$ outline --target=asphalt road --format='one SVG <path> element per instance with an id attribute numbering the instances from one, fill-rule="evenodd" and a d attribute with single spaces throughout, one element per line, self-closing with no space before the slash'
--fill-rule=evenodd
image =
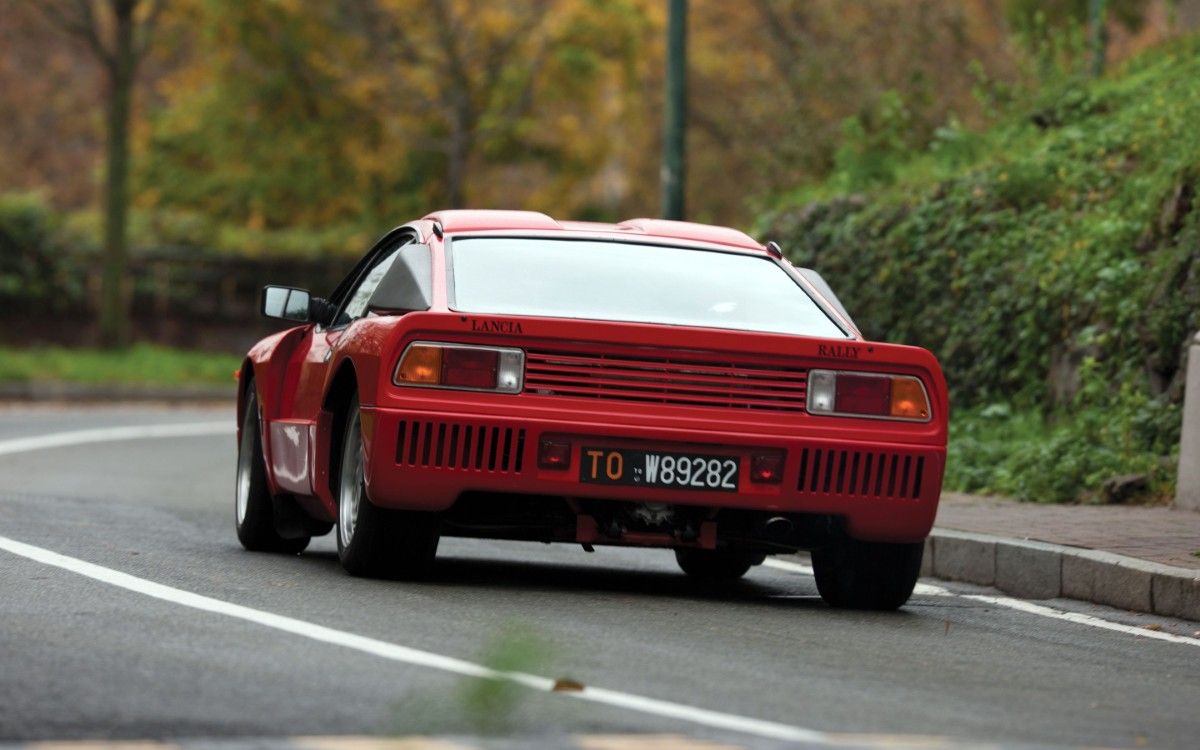
<path id="1" fill-rule="evenodd" d="M 390 733 L 472 738 L 492 747 L 567 746 L 575 735 L 664 733 L 746 747 L 790 746 L 787 736 L 817 745 L 876 744 L 933 736 L 952 744 L 1196 748 L 1200 742 L 1200 625 L 1057 600 L 1029 612 L 987 597 L 997 592 L 966 586 L 925 587 L 901 613 L 846 613 L 823 606 L 803 565 L 755 568 L 742 584 L 717 592 L 690 585 L 664 551 L 599 548 L 591 555 L 574 546 L 443 540 L 437 577 L 418 584 L 351 579 L 339 570 L 332 537 L 320 538 L 299 558 L 242 552 L 233 532 L 234 421 L 228 409 L 0 407 L 0 539 L 16 543 L 0 549 L 0 743 L 86 738 L 233 739 Z M 229 434 L 121 439 L 14 451 L 11 446 L 29 437 L 120 425 L 207 423 L 228 421 Z M 584 684 L 595 693 L 547 692 L 534 685 L 461 676 L 434 657 Z M 250 609 L 226 612 L 189 605 L 189 593 Z M 75 560 L 49 564 L 13 550 L 19 544 Z M 1045 612 L 1085 613 L 1095 620 L 1071 621 Z M 1097 622 L 1138 626 L 1132 632 L 1097 626 Z"/>

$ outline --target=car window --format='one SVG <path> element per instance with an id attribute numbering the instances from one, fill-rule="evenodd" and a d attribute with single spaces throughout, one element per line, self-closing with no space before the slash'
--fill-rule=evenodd
<path id="1" fill-rule="evenodd" d="M 764 255 L 691 249 L 671 246 L 617 242 L 531 238 L 466 238 L 454 239 L 451 246 L 455 310 L 463 312 L 526 315 L 654 323 L 796 334 L 833 338 L 849 337 L 782 267 Z"/>
<path id="2" fill-rule="evenodd" d="M 399 255 L 401 248 L 411 240 L 407 240 L 392 250 L 381 255 L 379 261 L 365 273 L 351 292 L 336 321 L 335 326 L 345 325 L 352 321 L 361 317 L 366 313 L 369 300 L 384 276 Z"/>

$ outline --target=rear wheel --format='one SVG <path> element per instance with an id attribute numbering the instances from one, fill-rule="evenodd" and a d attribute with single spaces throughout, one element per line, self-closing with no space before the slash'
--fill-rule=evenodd
<path id="1" fill-rule="evenodd" d="M 817 587 L 822 598 L 833 607 L 854 609 L 893 610 L 903 605 L 911 596 L 919 575 L 923 553 L 923 543 L 899 544 L 876 543 L 849 540 L 813 551 L 812 560 Z"/>
<path id="2" fill-rule="evenodd" d="M 677 563 L 686 574 L 694 579 L 714 582 L 723 581 L 734 581 L 744 576 L 760 557 L 749 553 L 727 550 L 710 550 L 690 548 L 677 548 L 675 552 Z"/>
<path id="3" fill-rule="evenodd" d="M 235 525 L 238 538 L 245 550 L 297 554 L 307 547 L 311 537 L 283 538 L 276 530 L 272 498 L 267 484 L 260 429 L 259 412 L 254 382 L 247 384 L 246 406 L 244 411 L 238 453 L 235 495 Z"/>
<path id="4" fill-rule="evenodd" d="M 344 569 L 353 576 L 399 578 L 416 577 L 427 572 L 433 563 L 439 539 L 435 518 L 432 514 L 389 510 L 376 506 L 368 498 L 365 485 L 361 427 L 358 401 L 356 396 L 349 403 L 336 486 L 338 503 L 337 538 L 339 559 Z"/>

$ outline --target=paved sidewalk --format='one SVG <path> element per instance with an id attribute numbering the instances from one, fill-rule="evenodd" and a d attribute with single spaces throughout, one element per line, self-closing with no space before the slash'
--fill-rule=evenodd
<path id="1" fill-rule="evenodd" d="M 1200 513 L 1164 507 L 1049 505 L 947 493 L 942 498 L 934 530 L 927 542 L 922 574 L 990 586 L 1025 599 L 1070 598 L 1118 608 L 1200 622 L 1200 536 Z"/>
<path id="2" fill-rule="evenodd" d="M 943 493 L 936 521 L 936 527 L 1099 550 L 1173 566 L 1200 570 L 1200 517 L 1200 512 L 1177 510 L 1168 507 L 1023 504 L 1010 499 Z"/>

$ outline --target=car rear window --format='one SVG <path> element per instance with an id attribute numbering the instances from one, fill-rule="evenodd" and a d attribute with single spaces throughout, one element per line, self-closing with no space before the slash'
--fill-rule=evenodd
<path id="1" fill-rule="evenodd" d="M 849 338 L 783 269 L 766 256 L 622 242 L 533 238 L 463 237 L 451 241 L 453 288 L 452 309 L 460 312 L 538 316 L 666 324 L 794 334 L 831 338 Z"/>

